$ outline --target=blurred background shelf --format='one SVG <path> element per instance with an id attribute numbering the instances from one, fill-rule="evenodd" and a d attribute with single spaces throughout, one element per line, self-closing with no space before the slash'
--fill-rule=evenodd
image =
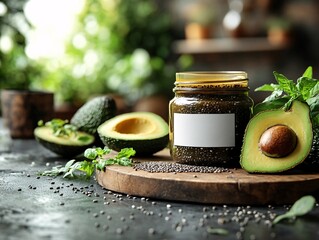
<path id="1" fill-rule="evenodd" d="M 256 52 L 275 52 L 279 51 L 288 50 L 290 45 L 284 42 L 274 44 L 269 41 L 268 38 L 262 37 L 258 37 L 254 38 L 224 38 L 212 39 L 190 40 L 181 40 L 175 41 L 173 45 L 173 49 L 176 54 L 207 54 L 236 53 L 240 53 L 247 52 L 245 53 Z"/>

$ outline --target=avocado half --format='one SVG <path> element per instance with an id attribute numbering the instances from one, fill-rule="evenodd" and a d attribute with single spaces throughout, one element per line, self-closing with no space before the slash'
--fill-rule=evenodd
<path id="1" fill-rule="evenodd" d="M 93 145 L 95 138 L 93 135 L 83 132 L 77 130 L 76 135 L 72 134 L 71 136 L 58 136 L 54 135 L 52 128 L 47 126 L 43 126 L 35 128 L 34 133 L 36 140 L 42 145 L 46 148 L 59 155 L 65 157 L 74 157 L 78 155 L 83 153 L 87 148 Z"/>
<path id="2" fill-rule="evenodd" d="M 130 112 L 132 113 L 127 113 L 116 116 L 106 121 L 98 127 L 97 131 L 103 143 L 108 147 L 116 151 L 119 151 L 124 148 L 133 148 L 136 152 L 136 156 L 144 156 L 151 155 L 163 149 L 167 146 L 169 140 L 168 131 L 168 124 L 159 115 L 149 112 Z"/>
<path id="3" fill-rule="evenodd" d="M 299 101 L 293 101 L 291 108 L 287 112 L 282 109 L 264 111 L 259 113 L 250 120 L 246 128 L 240 159 L 241 167 L 248 172 L 272 173 L 285 171 L 294 167 L 304 161 L 304 160 L 308 155 L 311 149 L 313 136 L 312 126 L 310 118 L 308 105 Z M 290 153 L 282 157 L 278 156 L 274 157 L 268 156 L 261 151 L 259 144 L 262 135 L 266 131 L 275 126 L 286 126 L 289 128 L 295 133 L 297 140 L 293 149 Z"/>

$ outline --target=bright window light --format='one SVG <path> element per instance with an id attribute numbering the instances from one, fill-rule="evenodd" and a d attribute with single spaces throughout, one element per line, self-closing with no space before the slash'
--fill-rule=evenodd
<path id="1" fill-rule="evenodd" d="M 35 28 L 28 33 L 27 37 L 28 43 L 26 48 L 26 52 L 29 57 L 33 59 L 46 58 L 58 58 L 63 56 L 65 42 L 72 32 L 73 27 L 76 19 L 76 15 L 81 11 L 85 0 L 29 0 L 25 7 L 25 13 L 27 18 Z"/>

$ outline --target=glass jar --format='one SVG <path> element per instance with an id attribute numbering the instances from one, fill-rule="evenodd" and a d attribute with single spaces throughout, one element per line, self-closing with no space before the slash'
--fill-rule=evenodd
<path id="1" fill-rule="evenodd" d="M 248 95 L 248 78 L 246 72 L 236 71 L 229 71 L 225 72 L 192 72 L 176 73 L 176 79 L 174 91 L 176 96 L 170 101 L 169 108 L 170 146 L 171 156 L 175 162 L 194 165 L 217 166 L 239 166 L 239 160 L 243 137 L 246 126 L 251 116 L 251 110 L 253 103 L 252 99 Z"/>

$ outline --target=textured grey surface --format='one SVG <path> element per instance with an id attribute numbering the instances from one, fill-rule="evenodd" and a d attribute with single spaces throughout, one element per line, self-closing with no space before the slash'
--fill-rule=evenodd
<path id="1" fill-rule="evenodd" d="M 319 239 L 319 210 L 318 206 L 308 215 L 298 219 L 293 224 L 283 223 L 270 227 L 269 224 L 275 215 L 285 212 L 288 206 L 219 206 L 162 201 L 142 198 L 111 192 L 99 186 L 94 179 L 89 181 L 83 180 L 70 180 L 59 177 L 55 178 L 40 176 L 37 174 L 58 164 L 63 164 L 69 159 L 62 159 L 45 149 L 33 140 L 13 140 L 12 152 L 0 153 L 0 240 L 30 239 L 172 239 Z M 206 228 L 222 228 L 228 231 L 228 235 L 212 235 Z"/>

